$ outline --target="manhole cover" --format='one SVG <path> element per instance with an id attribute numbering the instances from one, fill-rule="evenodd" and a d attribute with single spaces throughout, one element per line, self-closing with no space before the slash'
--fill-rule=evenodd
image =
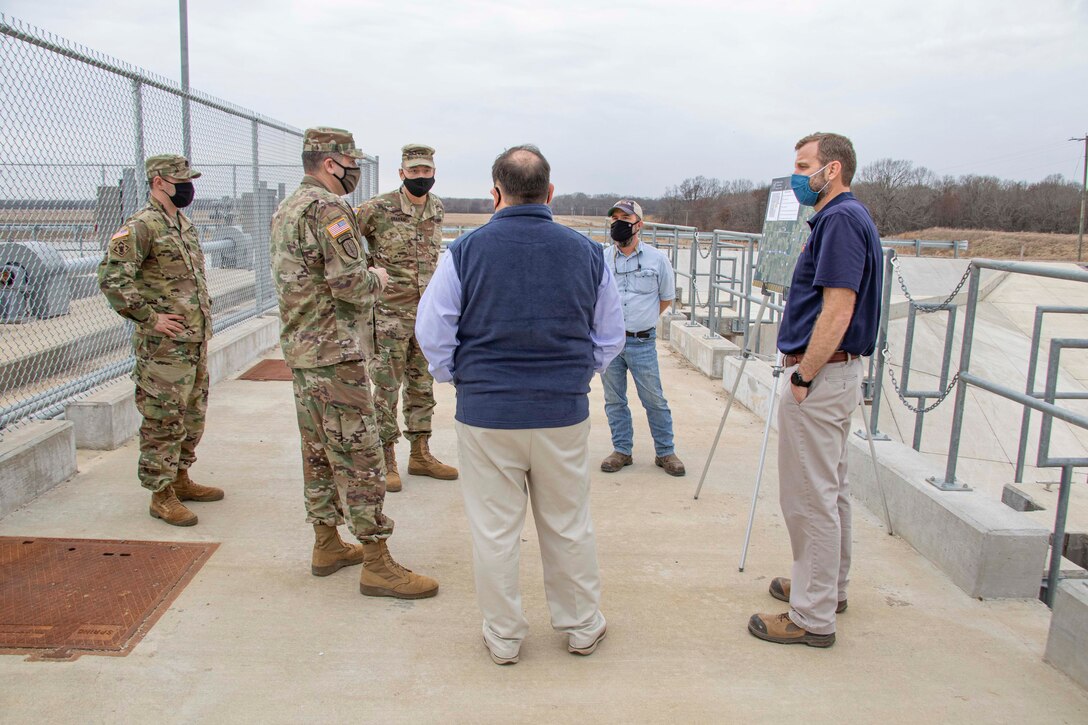
<path id="1" fill-rule="evenodd" d="M 241 375 L 238 379 L 256 381 L 289 381 L 293 380 L 292 372 L 283 359 L 264 359 Z"/>
<path id="2" fill-rule="evenodd" d="M 0 654 L 32 654 L 31 659 L 73 659 L 83 654 L 127 655 L 166 610 L 219 545 L 215 543 L 185 543 L 21 537 L 0 537 Z"/>

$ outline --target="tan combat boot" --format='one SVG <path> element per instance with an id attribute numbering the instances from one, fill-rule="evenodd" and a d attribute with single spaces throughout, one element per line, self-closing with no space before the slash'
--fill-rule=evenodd
<path id="1" fill-rule="evenodd" d="M 363 563 L 364 559 L 364 550 L 360 544 L 347 544 L 340 538 L 337 527 L 318 523 L 314 523 L 315 541 L 313 550 L 311 571 L 314 576 L 327 576 L 346 566 L 351 566 Z"/>
<path id="2" fill-rule="evenodd" d="M 390 556 L 385 539 L 375 543 L 367 542 L 362 544 L 365 554 L 363 571 L 360 580 L 360 592 L 367 596 L 384 596 L 408 599 L 418 599 L 436 596 L 439 586 L 438 582 L 432 578 L 416 574 L 400 565 Z"/>
<path id="3" fill-rule="evenodd" d="M 426 476 L 443 480 L 453 480 L 458 478 L 458 470 L 437 460 L 429 451 L 428 442 L 429 436 L 421 436 L 411 442 L 411 452 L 408 469 L 408 474 Z"/>
<path id="4" fill-rule="evenodd" d="M 200 502 L 208 502 L 222 500 L 225 492 L 219 488 L 201 485 L 193 481 L 189 478 L 187 469 L 179 469 L 176 479 L 173 485 L 174 492 L 180 502 L 188 500 Z"/>
<path id="5" fill-rule="evenodd" d="M 152 517 L 160 519 L 171 525 L 178 526 L 192 526 L 198 523 L 198 517 L 178 500 L 172 486 L 168 485 L 159 492 L 153 492 L 149 512 Z"/>
<path id="6" fill-rule="evenodd" d="M 392 441 L 383 446 L 386 470 L 386 492 L 399 492 L 402 488 L 402 481 L 397 468 L 397 464 L 395 454 L 395 443 Z"/>

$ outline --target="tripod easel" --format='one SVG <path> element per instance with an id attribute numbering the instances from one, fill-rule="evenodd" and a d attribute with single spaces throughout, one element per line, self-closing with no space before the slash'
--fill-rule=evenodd
<path id="1" fill-rule="evenodd" d="M 778 396 L 779 380 L 783 370 L 781 354 L 777 352 L 775 362 L 772 368 L 773 380 L 763 434 L 756 477 L 744 541 L 739 564 L 739 572 L 744 571 L 754 520 L 756 506 L 765 464 L 770 432 Z M 745 336 L 745 344 L 741 354 L 741 364 L 737 372 L 727 405 L 723 414 L 694 495 L 694 499 L 698 499 L 700 493 L 723 430 L 737 393 L 747 362 L 754 354 L 749 345 L 751 334 Z M 874 470 L 874 475 L 883 505 L 885 522 L 889 535 L 893 534 L 892 524 L 884 490 L 879 475 L 879 469 L 869 421 L 865 414 L 864 401 L 861 402 L 862 417 Z M 762 286 L 762 297 L 753 328 L 758 332 L 761 328 L 762 321 L 770 300 L 771 291 Z"/>

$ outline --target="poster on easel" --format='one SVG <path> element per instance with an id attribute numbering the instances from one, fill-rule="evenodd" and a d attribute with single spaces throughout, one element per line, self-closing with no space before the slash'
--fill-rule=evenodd
<path id="1" fill-rule="evenodd" d="M 810 231 L 807 222 L 814 213 L 814 208 L 799 205 L 792 190 L 790 177 L 781 177 L 772 180 L 757 261 L 754 282 L 765 289 L 787 295 L 796 262 L 807 240 Z"/>

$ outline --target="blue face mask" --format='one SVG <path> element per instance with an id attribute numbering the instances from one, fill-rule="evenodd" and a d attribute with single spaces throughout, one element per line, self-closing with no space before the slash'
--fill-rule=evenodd
<path id="1" fill-rule="evenodd" d="M 830 180 L 818 191 L 812 189 L 810 185 L 810 179 L 826 169 L 829 164 L 826 164 L 811 175 L 793 174 L 791 177 L 791 186 L 794 194 L 798 202 L 804 206 L 814 206 L 817 202 L 820 194 L 827 186 L 830 182 Z"/>

